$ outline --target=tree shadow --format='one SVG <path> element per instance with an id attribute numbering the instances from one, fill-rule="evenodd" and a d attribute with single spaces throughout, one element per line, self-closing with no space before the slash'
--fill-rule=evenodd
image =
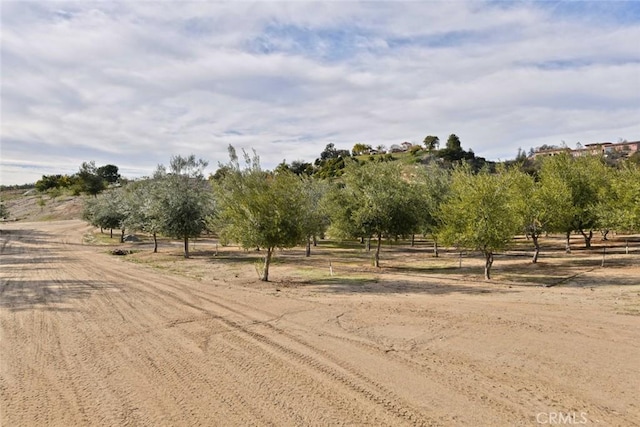
<path id="1" fill-rule="evenodd" d="M 21 311 L 34 309 L 48 311 L 79 311 L 76 309 L 72 309 L 65 305 L 73 300 L 83 299 L 87 298 L 96 291 L 102 291 L 115 288 L 112 284 L 93 280 L 74 280 L 46 281 L 5 278 L 0 284 L 0 309 L 6 309 L 12 311 Z"/>
<path id="2" fill-rule="evenodd" d="M 486 294 L 498 294 L 518 292 L 517 290 L 496 287 L 476 286 L 448 283 L 423 283 L 419 284 L 407 282 L 381 283 L 368 284 L 370 283 L 355 284 L 346 279 L 339 282 L 331 283 L 316 282 L 315 284 L 321 287 L 320 291 L 331 293 L 343 293 L 356 294 L 361 293 L 382 295 L 397 294 L 417 294 L 440 295 L 456 294 L 456 293 L 473 295 Z"/>
<path id="3" fill-rule="evenodd" d="M 0 238 L 7 241 L 9 243 L 5 246 L 10 249 L 11 247 L 11 243 L 15 243 L 42 244 L 49 244 L 50 242 L 51 234 L 37 230 L 31 229 L 20 229 L 14 230 L 0 229 Z"/>

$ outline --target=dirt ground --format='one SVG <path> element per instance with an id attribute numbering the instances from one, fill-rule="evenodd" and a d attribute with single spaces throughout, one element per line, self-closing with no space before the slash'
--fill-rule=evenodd
<path id="1" fill-rule="evenodd" d="M 0 422 L 1 426 L 229 425 L 461 425 L 478 426 L 574 424 L 623 426 L 640 425 L 640 271 L 637 253 L 612 255 L 602 269 L 597 255 L 576 252 L 570 264 L 558 254 L 542 254 L 540 266 L 528 267 L 523 278 L 523 261 L 496 260 L 495 283 L 482 282 L 478 261 L 446 256 L 436 259 L 420 253 L 385 251 L 380 271 L 361 264 L 359 257 L 351 260 L 318 246 L 309 260 L 300 255 L 302 250 L 279 253 L 271 272 L 273 283 L 257 282 L 254 260 L 231 248 L 221 248 L 216 257 L 214 242 L 195 242 L 193 259 L 181 260 L 178 247 L 163 243 L 160 254 L 150 254 L 147 243 L 129 247 L 141 251 L 122 258 L 109 255 L 106 247 L 95 242 L 93 230 L 80 221 L 1 223 L 0 312 Z"/>

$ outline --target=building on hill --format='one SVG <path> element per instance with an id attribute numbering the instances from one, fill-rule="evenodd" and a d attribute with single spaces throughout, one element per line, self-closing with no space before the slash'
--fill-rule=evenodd
<path id="1" fill-rule="evenodd" d="M 610 142 L 592 143 L 586 144 L 580 148 L 573 149 L 566 147 L 542 149 L 538 149 L 529 157 L 532 158 L 554 156 L 564 152 L 569 153 L 575 157 L 587 155 L 603 155 L 608 156 L 615 155 L 623 157 L 627 157 L 632 155 L 636 152 L 640 150 L 640 141 L 624 141 L 617 143 Z"/>

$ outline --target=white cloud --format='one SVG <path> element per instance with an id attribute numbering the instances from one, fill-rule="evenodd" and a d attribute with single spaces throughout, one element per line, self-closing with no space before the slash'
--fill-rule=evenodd
<path id="1" fill-rule="evenodd" d="M 74 172 L 84 160 L 115 164 L 135 175 L 151 173 L 157 163 L 167 163 L 171 155 L 194 153 L 210 161 L 213 171 L 218 161 L 226 161 L 227 144 L 256 149 L 268 168 L 284 159 L 313 161 L 330 141 L 346 149 L 358 142 L 388 145 L 406 140 L 419 142 L 428 134 L 459 134 L 465 147 L 491 159 L 514 157 L 517 148 L 548 144 L 640 138 L 640 47 L 640 20 L 636 10 L 625 11 L 629 4 L 616 3 L 603 19 L 603 9 L 581 1 L 568 7 L 552 3 L 416 2 L 301 2 L 156 2 L 4 2 L 2 17 L 2 184 L 36 181 L 42 174 Z"/>

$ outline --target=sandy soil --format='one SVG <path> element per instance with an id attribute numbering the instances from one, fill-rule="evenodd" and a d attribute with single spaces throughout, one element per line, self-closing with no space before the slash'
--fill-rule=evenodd
<path id="1" fill-rule="evenodd" d="M 204 425 L 469 425 L 476 426 L 552 424 L 558 412 L 575 424 L 640 426 L 640 288 L 637 269 L 624 270 L 628 279 L 609 284 L 603 272 L 597 286 L 522 286 L 415 276 L 399 284 L 391 273 L 371 284 L 335 280 L 241 286 L 239 282 L 253 265 L 211 262 L 210 276 L 190 278 L 146 265 L 138 265 L 107 254 L 103 247 L 82 244 L 82 235 L 89 230 L 80 220 L 55 222 L 2 224 L 0 287 L 0 420 L 1 426 Z"/>

